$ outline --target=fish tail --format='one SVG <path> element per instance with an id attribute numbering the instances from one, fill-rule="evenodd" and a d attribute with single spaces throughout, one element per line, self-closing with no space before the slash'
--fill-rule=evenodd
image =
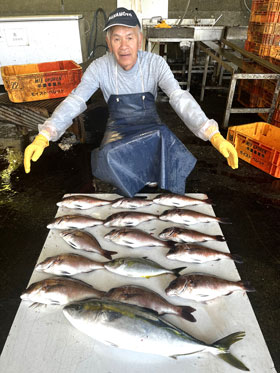
<path id="1" fill-rule="evenodd" d="M 203 199 L 203 201 L 205 204 L 209 204 L 210 205 L 215 206 L 215 205 L 211 199 L 207 198 L 205 199 Z"/>
<path id="2" fill-rule="evenodd" d="M 245 335 L 245 332 L 235 332 L 215 342 L 214 342 L 212 346 L 218 348 L 221 352 L 217 354 L 217 356 L 229 364 L 237 368 L 238 369 L 245 371 L 249 371 L 249 369 L 238 359 L 234 356 L 228 351 L 231 345 L 243 339 Z"/>
<path id="3" fill-rule="evenodd" d="M 176 244 L 177 243 L 171 240 L 167 240 L 166 242 L 165 240 L 166 247 L 170 249 L 174 249 L 176 246 L 175 247 Z"/>
<path id="4" fill-rule="evenodd" d="M 231 254 L 230 256 L 233 261 L 237 263 L 243 263 L 243 260 L 241 256 L 236 254 Z"/>
<path id="5" fill-rule="evenodd" d="M 232 224 L 232 222 L 228 219 L 230 218 L 218 218 L 219 223 L 224 224 Z"/>
<path id="6" fill-rule="evenodd" d="M 213 237 L 215 238 L 214 239 L 218 241 L 225 241 L 225 237 L 221 235 L 217 235 Z"/>
<path id="7" fill-rule="evenodd" d="M 180 316 L 186 320 L 190 321 L 191 322 L 195 322 L 197 321 L 195 317 L 191 314 L 193 312 L 197 310 L 189 306 L 182 306 L 180 312 Z"/>
<path id="8" fill-rule="evenodd" d="M 112 255 L 118 254 L 117 252 L 113 251 L 106 250 L 103 255 L 104 255 L 104 257 L 110 260 L 112 260 Z"/>
<path id="9" fill-rule="evenodd" d="M 252 286 L 250 285 L 249 281 L 239 281 L 240 284 L 246 292 L 254 292 L 257 290 Z"/>
<path id="10" fill-rule="evenodd" d="M 180 272 L 187 268 L 186 266 L 184 267 L 180 267 L 173 269 L 172 270 L 172 271 L 177 278 L 180 274 Z"/>

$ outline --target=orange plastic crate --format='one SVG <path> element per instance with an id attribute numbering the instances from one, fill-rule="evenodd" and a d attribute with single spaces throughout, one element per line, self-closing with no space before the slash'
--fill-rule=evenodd
<path id="1" fill-rule="evenodd" d="M 277 178 L 280 178 L 280 128 L 264 122 L 259 122 L 238 126 L 228 127 L 227 140 L 231 142 L 236 148 L 239 158 L 245 161 L 267 173 Z"/>
<path id="2" fill-rule="evenodd" d="M 269 34 L 274 34 L 278 35 L 280 32 L 280 23 L 265 23 L 249 22 L 248 30 L 248 34 L 250 31 L 250 33 Z"/>
<path id="3" fill-rule="evenodd" d="M 264 34 L 255 32 L 255 33 L 248 31 L 247 38 L 248 41 L 257 43 L 266 44 L 270 46 L 278 46 L 279 48 L 280 42 L 280 34 Z"/>
<path id="4" fill-rule="evenodd" d="M 265 23 L 276 23 L 280 22 L 280 13 L 279 11 L 273 12 L 273 11 L 271 12 L 267 12 L 251 13 L 250 20 L 250 22 Z"/>
<path id="5" fill-rule="evenodd" d="M 272 46 L 265 44 L 261 44 L 261 46 L 259 50 L 259 55 L 262 56 L 275 58 L 276 60 L 280 59 L 280 46 Z"/>
<path id="6" fill-rule="evenodd" d="M 48 62 L 44 63 L 20 65 L 1 66 L 1 72 L 3 81 L 10 100 L 17 103 L 22 102 L 42 100 L 62 97 L 66 97 L 80 82 L 82 74 L 82 67 L 72 60 L 66 60 L 64 61 Z"/>

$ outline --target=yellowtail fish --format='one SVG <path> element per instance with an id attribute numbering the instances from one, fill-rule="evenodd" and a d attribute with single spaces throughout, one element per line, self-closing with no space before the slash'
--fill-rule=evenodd
<path id="1" fill-rule="evenodd" d="M 169 269 L 165 268 L 153 261 L 145 257 L 143 258 L 131 258 L 127 257 L 125 258 L 118 258 L 109 262 L 104 263 L 104 267 L 109 271 L 123 276 L 141 278 L 148 278 L 165 274 L 170 274 L 178 276 L 180 272 L 187 267 L 182 267 L 173 269 Z"/>
<path id="2" fill-rule="evenodd" d="M 65 207 L 71 209 L 88 209 L 96 207 L 98 207 L 106 205 L 109 205 L 113 202 L 109 200 L 100 199 L 95 197 L 84 195 L 73 195 L 63 198 L 61 201 L 57 202 L 57 206 L 61 207 Z"/>
<path id="3" fill-rule="evenodd" d="M 179 277 L 172 281 L 165 290 L 166 294 L 169 296 L 177 296 L 185 299 L 189 299 L 194 300 L 198 302 L 207 302 L 214 299 L 222 296 L 229 295 L 236 291 L 251 292 L 256 290 L 250 286 L 249 283 L 240 281 L 229 281 L 218 277 L 205 274 L 195 273 L 191 274 L 186 274 Z"/>
<path id="4" fill-rule="evenodd" d="M 132 304 L 147 308 L 156 311 L 159 315 L 170 314 L 176 315 L 185 319 L 191 322 L 195 322 L 196 320 L 192 313 L 197 310 L 193 307 L 187 306 L 182 306 L 174 305 L 170 303 L 164 298 L 157 293 L 142 286 L 126 285 L 110 289 L 106 294 L 105 297 L 116 301 Z"/>
<path id="5" fill-rule="evenodd" d="M 117 252 L 115 251 L 111 251 L 103 249 L 96 238 L 91 234 L 87 232 L 78 230 L 68 230 L 60 233 L 60 236 L 73 248 L 77 250 L 84 250 L 84 251 L 96 253 L 110 260 L 112 259 L 112 255 L 117 254 Z"/>
<path id="6" fill-rule="evenodd" d="M 142 353 L 153 354 L 169 357 L 174 357 L 198 353 L 209 352 L 225 361 L 229 364 L 241 370 L 245 371 L 249 370 L 242 362 L 231 354 L 229 349 L 232 344 L 240 340 L 245 336 L 245 332 L 236 332 L 229 335 L 210 344 L 204 342 L 199 340 L 165 320 L 154 311 L 133 305 L 107 300 L 92 299 L 70 304 L 64 307 L 63 312 L 68 321 L 76 328 L 90 337 L 107 345 L 109 344 L 115 348 L 119 348 Z"/>
<path id="7" fill-rule="evenodd" d="M 160 238 L 177 242 L 188 242 L 186 243 L 201 242 L 214 240 L 217 241 L 225 241 L 225 238 L 221 235 L 210 235 L 196 231 L 184 228 L 174 227 L 171 227 L 164 229 L 159 235 Z"/>
<path id="8" fill-rule="evenodd" d="M 203 205 L 208 204 L 206 205 L 212 204 L 211 200 L 206 197 L 208 196 L 204 195 L 205 199 L 199 199 L 190 197 L 185 195 L 173 194 L 160 194 L 153 199 L 153 202 L 157 204 L 162 205 L 173 207 L 183 207 L 197 205 Z"/>
<path id="9" fill-rule="evenodd" d="M 90 216 L 82 215 L 66 215 L 55 218 L 50 224 L 46 225 L 48 229 L 83 229 L 103 224 L 103 220 L 97 219 Z"/>
<path id="10" fill-rule="evenodd" d="M 94 261 L 86 257 L 80 255 L 68 253 L 69 254 L 63 254 L 50 257 L 47 258 L 43 261 L 35 266 L 35 268 L 37 271 L 49 273 L 55 275 L 64 276 L 62 275 L 69 276 L 76 275 L 76 274 L 89 272 L 100 269 L 104 269 L 104 263 Z"/>

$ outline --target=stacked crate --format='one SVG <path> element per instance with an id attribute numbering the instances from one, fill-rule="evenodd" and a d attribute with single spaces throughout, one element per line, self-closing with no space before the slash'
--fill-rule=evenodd
<path id="1" fill-rule="evenodd" d="M 245 43 L 245 49 L 267 60 L 272 63 L 280 66 L 280 0 L 252 0 L 252 4 L 250 20 L 248 30 L 247 39 Z M 248 107 L 270 107 L 276 84 L 276 81 L 268 80 L 242 80 L 239 85 L 238 98 L 239 102 Z M 280 128 L 280 98 L 279 96 L 273 116 L 272 123 Z M 257 67 L 255 72 L 272 72 L 259 66 Z M 259 114 L 266 121 L 268 114 Z"/>

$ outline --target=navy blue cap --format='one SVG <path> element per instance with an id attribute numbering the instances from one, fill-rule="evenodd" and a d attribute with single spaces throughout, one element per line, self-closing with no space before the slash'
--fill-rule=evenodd
<path id="1" fill-rule="evenodd" d="M 120 7 L 113 11 L 109 16 L 104 29 L 102 30 L 105 31 L 111 27 L 119 25 L 119 26 L 134 27 L 139 26 L 141 30 L 141 26 L 138 18 L 134 11 L 126 9 L 127 8 Z"/>

